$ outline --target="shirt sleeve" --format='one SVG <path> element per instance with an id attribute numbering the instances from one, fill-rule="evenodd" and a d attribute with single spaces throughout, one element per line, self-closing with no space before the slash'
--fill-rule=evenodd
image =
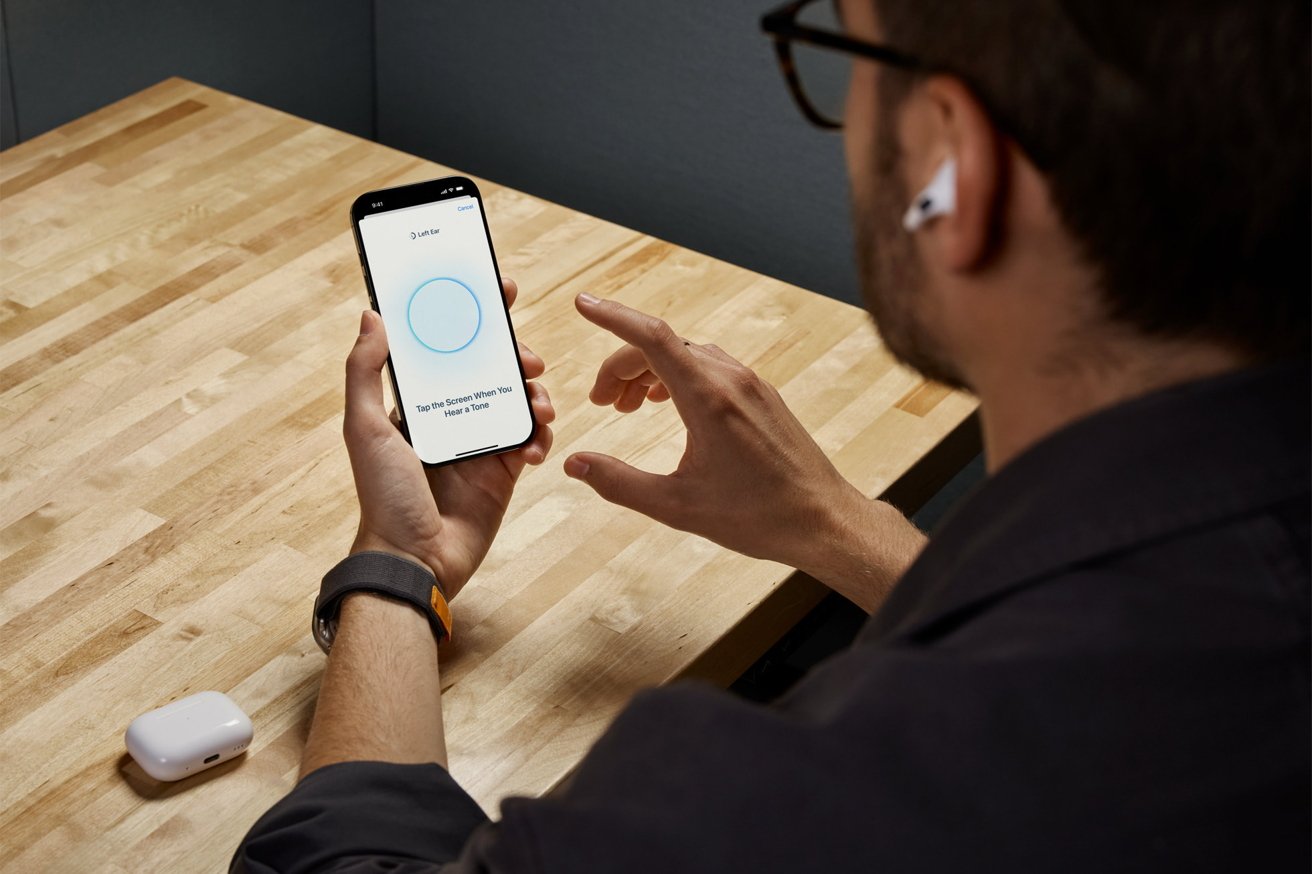
<path id="1" fill-rule="evenodd" d="M 416 874 L 442 871 L 444 864 L 456 858 L 480 826 L 492 828 L 482 810 L 442 767 L 436 764 L 402 764 L 372 761 L 353 761 L 327 765 L 310 773 L 253 825 L 238 848 L 229 869 L 237 874 L 299 874 L 305 872 L 352 874 L 387 871 L 391 874 Z"/>
<path id="2" fill-rule="evenodd" d="M 1102 872 L 1308 871 L 1308 698 L 1292 654 L 1308 652 L 1297 626 L 1283 621 L 1263 637 L 1241 636 L 1221 651 L 1222 630 L 1197 643 L 1168 640 L 1161 617 L 1179 615 L 1184 598 L 1167 601 L 1140 576 L 1086 572 L 1013 598 L 1008 612 L 950 626 L 935 646 L 859 644 L 819 665 L 773 706 L 756 705 L 702 684 L 681 683 L 637 694 L 593 746 L 562 790 L 537 799 L 506 798 L 494 825 L 439 765 L 338 764 L 314 772 L 255 824 L 234 861 L 234 871 L 483 874 L 571 871 L 640 874 L 749 872 L 955 872 L 963 870 Z M 1109 603 L 1073 592 L 1071 586 L 1105 592 L 1118 584 L 1128 593 Z"/>

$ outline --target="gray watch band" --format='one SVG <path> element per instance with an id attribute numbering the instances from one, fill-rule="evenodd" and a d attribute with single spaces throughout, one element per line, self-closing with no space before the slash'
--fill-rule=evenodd
<path id="1" fill-rule="evenodd" d="M 325 653 L 330 651 L 337 629 L 338 615 L 342 598 L 351 591 L 372 591 L 412 604 L 428 618 L 439 641 L 450 636 L 451 621 L 445 593 L 440 583 L 428 568 L 390 553 L 368 551 L 348 556 L 331 569 L 323 578 L 319 595 L 315 603 L 312 627 L 314 638 Z"/>

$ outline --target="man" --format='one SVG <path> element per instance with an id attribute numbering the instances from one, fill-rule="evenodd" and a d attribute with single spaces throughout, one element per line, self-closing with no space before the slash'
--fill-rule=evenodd
<path id="1" fill-rule="evenodd" d="M 801 567 L 874 614 L 851 648 L 820 666 L 771 708 L 689 683 L 640 695 L 588 754 L 567 790 L 541 800 L 508 800 L 492 824 L 444 771 L 437 650 L 428 617 L 408 604 L 366 591 L 346 597 L 297 787 L 254 825 L 233 862 L 247 871 L 721 871 L 1308 871 L 1309 861 L 1309 158 L 1309 23 L 1306 3 L 844 0 L 841 36 L 798 29 L 811 3 L 792 4 L 766 21 L 784 46 L 805 39 L 854 60 L 843 119 L 866 300 L 887 345 L 911 366 L 978 395 L 989 479 L 926 545 L 908 521 L 844 483 L 770 387 L 721 349 L 685 343 L 670 325 L 616 303 L 579 295 L 578 312 L 626 343 L 602 365 L 591 400 L 625 410 L 671 398 L 689 430 L 688 450 L 675 473 L 659 477 L 594 452 L 571 455 L 564 469 L 608 499 L 743 552 Z M 348 362 L 345 432 L 363 512 L 354 551 L 380 551 L 429 569 L 453 596 L 485 555 L 523 463 L 542 461 L 550 444 L 551 403 L 536 390 L 540 434 L 525 451 L 439 470 L 429 492 L 420 466 L 383 411 L 380 375 L 387 347 L 378 319 L 368 312 Z M 801 81 L 805 112 L 821 119 Z M 530 377 L 543 364 L 525 352 Z"/>

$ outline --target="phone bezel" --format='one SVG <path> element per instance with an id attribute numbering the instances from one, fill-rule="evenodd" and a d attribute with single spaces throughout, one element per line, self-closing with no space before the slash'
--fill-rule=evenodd
<path id="1" fill-rule="evenodd" d="M 366 192 L 355 199 L 350 208 L 350 220 L 356 249 L 372 309 L 381 314 L 359 227 L 363 218 L 410 207 L 471 196 L 477 202 L 498 287 L 502 289 L 502 280 L 481 192 L 472 179 L 459 175 Z M 529 444 L 537 433 L 538 425 L 533 411 L 513 323 L 503 293 L 499 297 L 504 310 L 521 382 L 524 386 L 524 397 L 531 425 L 528 435 L 522 442 L 435 462 L 426 461 L 416 450 L 416 455 L 426 469 L 470 461 L 476 458 L 513 451 Z M 412 446 L 402 397 L 389 349 L 387 369 L 397 407 L 401 433 Z"/>

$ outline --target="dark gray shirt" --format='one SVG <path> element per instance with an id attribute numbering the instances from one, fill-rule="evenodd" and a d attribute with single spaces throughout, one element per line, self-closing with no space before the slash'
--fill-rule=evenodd
<path id="1" fill-rule="evenodd" d="M 1312 793 L 1309 619 L 1310 365 L 1301 362 L 1176 387 L 1094 415 L 1055 434 L 998 471 L 948 520 L 849 650 L 823 663 L 772 707 L 753 704 L 701 684 L 678 684 L 639 695 L 585 757 L 568 789 L 546 798 L 506 800 L 494 824 L 440 766 L 350 762 L 316 770 L 256 822 L 234 856 L 233 870 L 255 872 L 707 871 L 1091 871 L 1308 871 L 1312 864 Z"/>

